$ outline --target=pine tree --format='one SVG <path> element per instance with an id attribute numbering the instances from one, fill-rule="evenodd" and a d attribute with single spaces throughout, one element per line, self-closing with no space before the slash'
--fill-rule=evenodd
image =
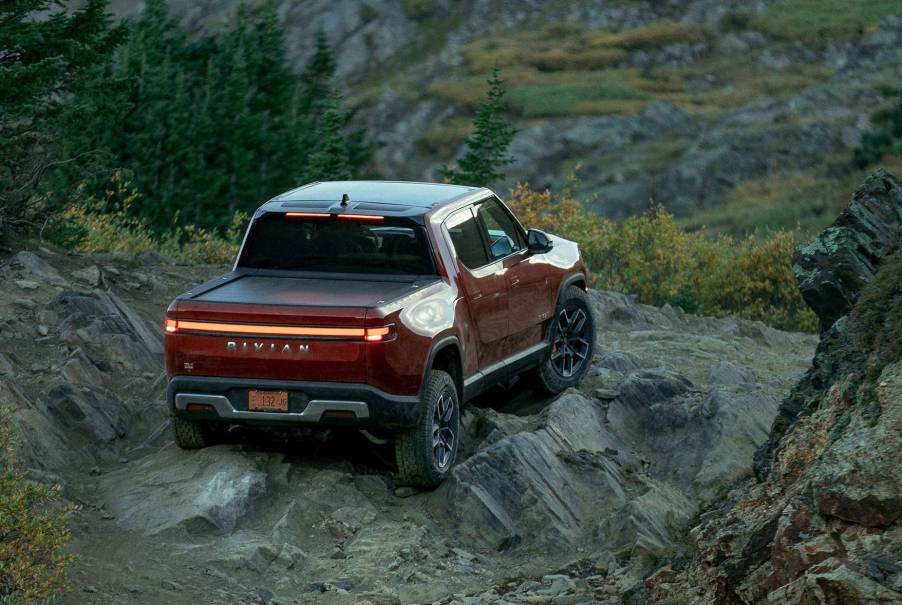
<path id="1" fill-rule="evenodd" d="M 78 159 L 62 155 L 54 136 L 58 121 L 89 72 L 107 61 L 111 52 L 124 36 L 123 27 L 112 27 L 107 12 L 107 0 L 88 0 L 83 7 L 72 12 L 65 11 L 52 0 L 18 0 L 0 3 L 0 227 L 21 222 L 31 209 L 33 200 L 40 192 L 50 169 Z"/>
<path id="2" fill-rule="evenodd" d="M 496 67 L 492 72 L 488 82 L 487 100 L 479 107 L 474 123 L 475 130 L 465 141 L 468 150 L 455 167 L 444 165 L 439 172 L 445 180 L 452 183 L 479 186 L 489 186 L 504 178 L 501 168 L 514 162 L 507 151 L 516 132 L 515 128 L 504 116 L 506 105 L 504 100 L 505 90 L 500 75 L 500 70 Z"/>
<path id="3" fill-rule="evenodd" d="M 302 181 L 335 180 L 346 180 L 352 177 L 348 146 L 342 134 L 347 122 L 346 115 L 340 108 L 341 100 L 340 96 L 334 93 L 326 100 L 320 120 L 321 126 L 317 132 L 318 138 L 314 150 L 307 160 L 306 173 Z"/>

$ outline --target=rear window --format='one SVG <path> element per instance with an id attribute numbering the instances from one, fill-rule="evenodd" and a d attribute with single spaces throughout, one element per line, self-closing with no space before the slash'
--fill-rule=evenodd
<path id="1" fill-rule="evenodd" d="M 300 271 L 430 275 L 436 273 L 430 250 L 423 228 L 404 221 L 388 218 L 378 221 L 329 218 L 307 218 L 287 217 L 281 214 L 272 214 L 262 217 L 253 223 L 238 262 L 238 268 L 268 269 Z"/>

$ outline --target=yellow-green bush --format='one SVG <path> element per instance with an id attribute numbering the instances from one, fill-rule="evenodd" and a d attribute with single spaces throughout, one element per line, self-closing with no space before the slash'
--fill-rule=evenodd
<path id="1" fill-rule="evenodd" d="M 546 230 L 579 242 L 590 273 L 590 279 L 594 287 L 636 294 L 641 302 L 657 305 L 671 303 L 688 311 L 718 316 L 735 315 L 743 318 L 759 320 L 782 329 L 814 331 L 817 319 L 801 298 L 791 268 L 791 256 L 796 243 L 796 234 L 780 230 L 767 240 L 751 236 L 739 241 L 727 236 L 708 237 L 703 231 L 690 232 L 681 228 L 662 206 L 655 206 L 645 214 L 617 222 L 600 216 L 585 209 L 583 204 L 567 192 L 558 197 L 547 191 L 534 191 L 520 184 L 511 194 L 508 201 L 525 225 Z"/>
<path id="2" fill-rule="evenodd" d="M 66 551 L 70 536 L 64 516 L 73 508 L 59 504 L 59 487 L 48 488 L 29 482 L 15 453 L 11 424 L 7 413 L 0 410 L 0 601 L 32 603 L 37 600 L 54 597 L 66 587 L 67 570 L 74 557 Z"/>
<path id="3" fill-rule="evenodd" d="M 239 211 L 234 215 L 230 227 L 224 235 L 191 225 L 184 227 L 177 226 L 162 235 L 155 234 L 145 222 L 132 216 L 129 212 L 129 208 L 140 201 L 140 196 L 120 172 L 113 176 L 106 200 L 85 199 L 83 187 L 77 188 L 70 204 L 54 216 L 47 229 L 48 237 L 57 243 L 74 250 L 85 253 L 108 252 L 121 252 L 135 254 L 146 251 L 155 251 L 174 260 L 203 263 L 219 264 L 231 262 L 237 252 L 240 237 L 249 217 Z"/>

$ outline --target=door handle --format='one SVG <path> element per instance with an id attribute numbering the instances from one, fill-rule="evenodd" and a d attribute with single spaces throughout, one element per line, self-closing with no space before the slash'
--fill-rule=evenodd
<path id="1" fill-rule="evenodd" d="M 520 283 L 520 279 L 518 278 L 513 278 L 511 281 L 511 287 L 516 286 Z"/>
<path id="2" fill-rule="evenodd" d="M 481 292 L 477 291 L 473 291 L 470 295 L 470 299 L 475 301 L 476 300 L 481 299 L 483 296 Z"/>

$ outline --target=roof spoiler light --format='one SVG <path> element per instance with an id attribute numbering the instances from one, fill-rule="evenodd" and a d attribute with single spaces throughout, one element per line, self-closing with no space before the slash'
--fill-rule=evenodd
<path id="1" fill-rule="evenodd" d="M 329 218 L 333 216 L 340 219 L 358 220 L 365 221 L 381 221 L 385 219 L 385 217 L 381 215 L 355 214 L 343 213 L 345 214 L 335 214 L 315 212 L 285 212 L 285 218 Z"/>

